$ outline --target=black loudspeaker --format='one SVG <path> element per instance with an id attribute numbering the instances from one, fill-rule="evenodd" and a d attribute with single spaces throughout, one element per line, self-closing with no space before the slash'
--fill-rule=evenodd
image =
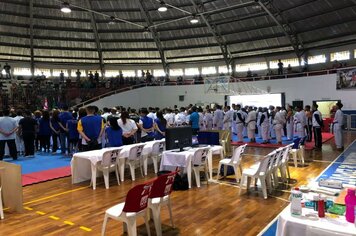
<path id="1" fill-rule="evenodd" d="M 224 106 L 225 106 L 229 105 L 227 104 L 228 100 L 228 95 L 225 95 L 224 98 Z"/>
<path id="2" fill-rule="evenodd" d="M 292 104 L 293 108 L 294 108 L 298 106 L 302 108 L 305 107 L 303 105 L 303 101 L 293 101 Z"/>
<path id="3" fill-rule="evenodd" d="M 184 101 L 184 95 L 179 95 L 179 101 Z"/>

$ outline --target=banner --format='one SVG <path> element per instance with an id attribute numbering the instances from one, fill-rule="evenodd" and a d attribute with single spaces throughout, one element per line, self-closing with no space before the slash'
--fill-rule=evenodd
<path id="1" fill-rule="evenodd" d="M 336 88 L 337 90 L 356 89 L 356 68 L 352 68 L 348 69 L 342 69 L 337 71 L 337 79 Z"/>

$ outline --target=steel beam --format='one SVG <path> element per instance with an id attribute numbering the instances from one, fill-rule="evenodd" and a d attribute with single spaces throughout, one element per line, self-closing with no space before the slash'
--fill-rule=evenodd
<path id="1" fill-rule="evenodd" d="M 31 0 L 29 1 L 30 17 L 30 64 L 31 74 L 34 75 L 35 68 L 34 61 L 34 45 L 33 47 L 34 41 L 33 43 L 34 39 L 33 15 L 33 8 L 34 10 L 33 4 L 33 0 Z"/>
<path id="2" fill-rule="evenodd" d="M 169 72 L 169 68 L 167 60 L 165 56 L 164 50 L 162 44 L 162 43 L 159 38 L 156 28 L 150 26 L 154 25 L 153 24 L 153 22 L 149 14 L 149 12 L 144 4 L 142 0 L 139 0 L 139 7 L 143 16 L 144 16 L 145 20 L 147 24 L 147 29 L 151 34 L 153 38 L 160 55 L 161 60 L 164 71 L 166 74 L 167 76 Z"/>
<path id="3" fill-rule="evenodd" d="M 283 31 L 286 36 L 289 40 L 297 56 L 298 60 L 300 60 L 300 58 L 303 54 L 305 51 L 304 46 L 302 42 L 298 37 L 297 33 L 296 33 L 288 22 L 278 9 L 274 6 L 272 1 L 268 1 L 265 5 L 261 0 L 257 0 L 258 3 L 261 7 Z"/>
<path id="4" fill-rule="evenodd" d="M 104 63 L 102 50 L 101 46 L 100 39 L 98 32 L 97 24 L 96 24 L 94 12 L 88 12 L 90 15 L 91 23 L 95 39 L 97 50 L 99 60 L 99 64 L 101 72 L 102 77 L 104 76 L 105 72 L 105 67 Z M 93 9 L 92 8 L 91 0 L 86 0 L 89 9 Z"/>
<path id="5" fill-rule="evenodd" d="M 209 31 L 213 36 L 215 40 L 218 44 L 221 50 L 221 52 L 224 58 L 225 63 L 228 69 L 230 69 L 231 65 L 231 61 L 233 60 L 233 57 L 224 38 L 223 37 L 218 31 L 216 27 L 216 26 L 209 22 L 208 18 L 203 13 L 201 8 L 199 13 L 199 8 L 197 2 L 196 4 L 195 0 L 190 0 L 198 14 L 196 15 L 200 15 L 201 19 L 203 19 L 203 20 L 207 27 Z M 202 2 L 199 4 L 203 4 Z"/>

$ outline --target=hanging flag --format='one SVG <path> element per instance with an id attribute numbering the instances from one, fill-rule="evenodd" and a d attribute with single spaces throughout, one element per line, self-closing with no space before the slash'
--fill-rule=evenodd
<path id="1" fill-rule="evenodd" d="M 44 100 L 44 104 L 43 108 L 44 110 L 48 110 L 48 101 L 46 96 Z"/>

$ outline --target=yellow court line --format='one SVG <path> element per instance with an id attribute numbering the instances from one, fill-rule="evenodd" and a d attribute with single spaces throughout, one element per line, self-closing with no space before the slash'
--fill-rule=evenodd
<path id="1" fill-rule="evenodd" d="M 31 211 L 34 209 L 29 207 L 24 207 L 24 209 Z"/>
<path id="2" fill-rule="evenodd" d="M 37 214 L 41 215 L 45 215 L 47 213 L 40 211 L 36 211 Z"/>
<path id="3" fill-rule="evenodd" d="M 63 223 L 68 225 L 72 225 L 70 226 L 74 225 L 74 223 L 70 221 L 64 221 Z"/>
<path id="4" fill-rule="evenodd" d="M 90 232 L 92 231 L 92 229 L 82 226 L 79 227 L 79 228 L 85 231 Z"/>
<path id="5" fill-rule="evenodd" d="M 79 191 L 85 189 L 86 189 L 90 186 L 84 186 L 86 187 L 82 187 L 75 189 L 71 190 L 62 192 L 60 193 L 55 194 L 45 197 L 30 201 L 23 204 L 23 205 L 27 205 L 33 203 L 45 200 L 55 197 L 60 196 L 65 194 L 74 192 Z"/>
<path id="6" fill-rule="evenodd" d="M 61 218 L 51 215 L 53 216 L 49 216 L 49 218 L 55 220 L 59 220 Z"/>

